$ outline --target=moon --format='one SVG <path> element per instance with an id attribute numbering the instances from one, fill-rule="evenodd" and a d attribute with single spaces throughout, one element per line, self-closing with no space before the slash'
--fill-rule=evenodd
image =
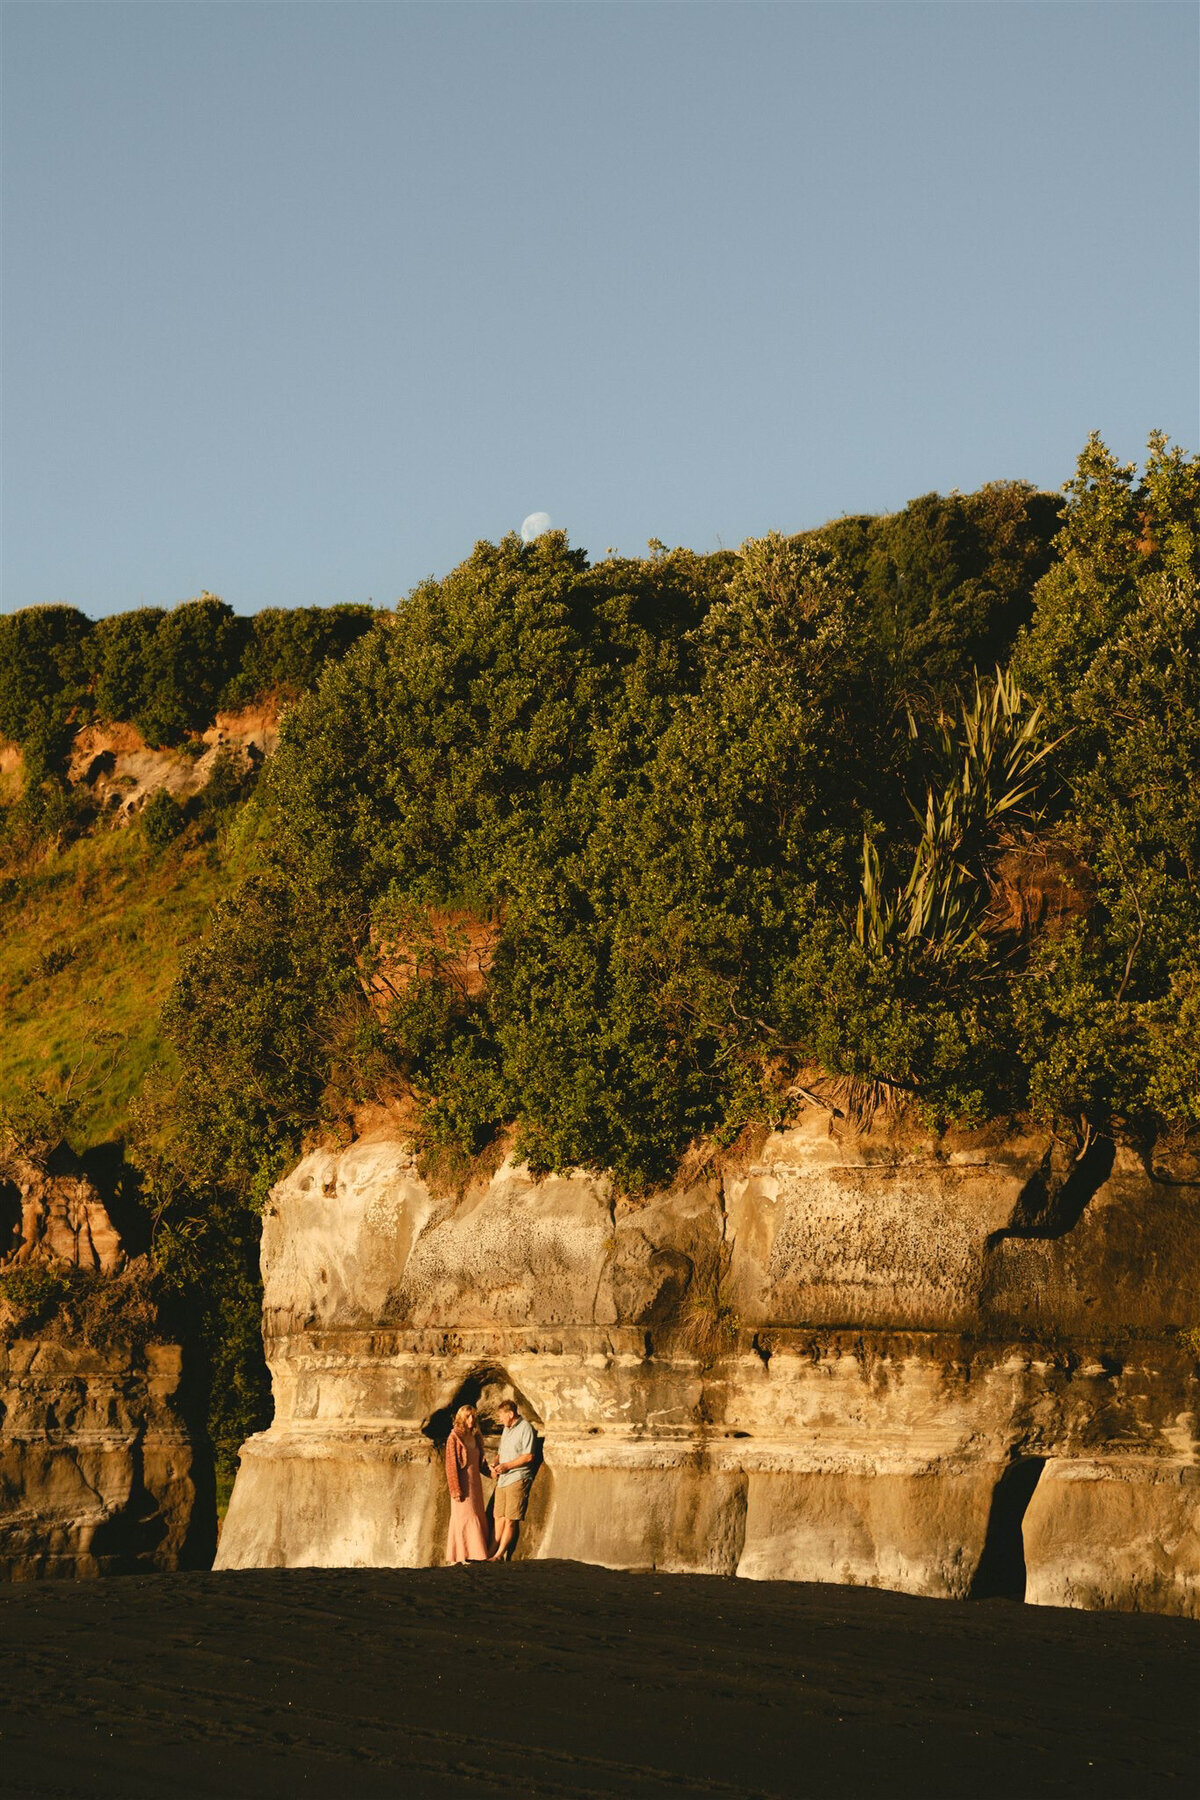
<path id="1" fill-rule="evenodd" d="M 532 542 L 551 528 L 552 522 L 549 515 L 543 511 L 538 511 L 532 513 L 525 518 L 520 529 L 521 538 L 527 544 Z"/>

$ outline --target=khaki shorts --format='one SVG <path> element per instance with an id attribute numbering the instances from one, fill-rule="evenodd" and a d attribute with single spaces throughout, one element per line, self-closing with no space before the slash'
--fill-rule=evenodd
<path id="1" fill-rule="evenodd" d="M 497 1485 L 494 1494 L 493 1518 L 497 1521 L 520 1521 L 524 1519 L 531 1481 L 524 1479 L 518 1482 L 505 1485 Z"/>

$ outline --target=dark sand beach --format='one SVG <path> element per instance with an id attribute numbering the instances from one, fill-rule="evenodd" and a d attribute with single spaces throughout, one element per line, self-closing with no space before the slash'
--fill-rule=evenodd
<path id="1" fill-rule="evenodd" d="M 1200 1628 L 1179 1620 L 1037 1609 L 1000 1601 L 961 1605 L 864 1590 L 608 1571 L 569 1563 L 520 1562 L 511 1566 L 428 1570 L 284 1571 L 117 1578 L 90 1583 L 14 1586 L 0 1593 L 0 1792 L 24 1796 L 414 1796 L 969 1796 L 1190 1794 L 1197 1791 Z"/>

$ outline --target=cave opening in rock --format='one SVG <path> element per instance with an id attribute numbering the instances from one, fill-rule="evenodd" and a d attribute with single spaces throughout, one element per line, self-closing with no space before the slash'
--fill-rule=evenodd
<path id="1" fill-rule="evenodd" d="M 1026 1566 L 1024 1550 L 1023 1519 L 1046 1461 L 1045 1457 L 1018 1457 L 1004 1469 L 993 1492 L 984 1545 L 969 1592 L 970 1599 L 1003 1598 L 1024 1601 L 1026 1588 Z"/>
<path id="2" fill-rule="evenodd" d="M 477 1366 L 460 1383 L 447 1403 L 430 1414 L 421 1427 L 423 1435 L 439 1445 L 444 1444 L 450 1432 L 457 1409 L 464 1404 L 474 1406 L 479 1414 L 480 1429 L 485 1437 L 499 1436 L 500 1425 L 494 1414 L 495 1407 L 502 1398 L 513 1397 L 521 1412 L 534 1426 L 540 1443 L 542 1432 L 542 1421 L 537 1410 L 502 1366 L 494 1364 Z"/>

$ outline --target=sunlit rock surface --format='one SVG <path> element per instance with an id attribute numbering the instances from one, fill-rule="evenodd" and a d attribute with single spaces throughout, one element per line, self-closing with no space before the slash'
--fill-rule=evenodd
<path id="1" fill-rule="evenodd" d="M 265 1334 L 276 1398 L 273 1427 L 247 1443 L 218 1553 L 218 1567 L 411 1564 L 439 1561 L 447 1507 L 437 1445 L 456 1403 L 515 1391 L 545 1438 L 522 1551 L 607 1564 L 874 1585 L 931 1595 L 1011 1594 L 1042 1603 L 1195 1613 L 1200 1607 L 1200 1493 L 1196 1427 L 1197 1368 L 1182 1332 L 1196 1324 L 1200 1185 L 1108 1145 L 1055 1175 L 1048 1140 L 996 1132 L 938 1140 L 860 1132 L 815 1106 L 797 1127 L 770 1137 L 750 1166 L 703 1172 L 641 1206 L 617 1199 L 606 1181 L 584 1173 L 538 1181 L 512 1162 L 458 1198 L 431 1192 L 405 1147 L 385 1131 L 307 1158 L 275 1189 L 264 1228 Z"/>
<path id="2" fill-rule="evenodd" d="M 11 1152 L 0 1156 L 0 1270 L 23 1267 L 32 1263 L 62 1263 L 88 1271 L 114 1275 L 126 1261 L 123 1245 L 94 1182 L 72 1163 L 67 1169 L 51 1172 L 26 1156 Z"/>
<path id="3" fill-rule="evenodd" d="M 71 788 L 88 792 L 99 807 L 123 820 L 135 816 L 156 792 L 164 790 L 181 803 L 205 788 L 222 758 L 240 775 L 260 766 L 279 746 L 280 703 L 270 697 L 236 709 L 218 711 L 213 724 L 201 733 L 190 733 L 183 748 L 156 748 L 147 744 L 138 728 L 129 722 L 95 722 L 75 731 L 64 771 Z M 0 737 L 0 803 L 17 799 L 25 775 L 21 746 Z"/>
<path id="4" fill-rule="evenodd" d="M 259 765 L 277 749 L 279 731 L 279 705 L 271 699 L 230 711 L 217 712 L 215 722 L 202 733 L 191 735 L 185 748 L 165 749 L 149 747 L 136 727 L 128 723 L 98 723 L 82 727 L 75 735 L 67 763 L 67 778 L 72 786 L 89 791 L 97 804 L 123 818 L 136 814 L 156 792 L 162 789 L 181 802 L 204 789 L 223 757 L 240 775 Z"/>
<path id="5" fill-rule="evenodd" d="M 197 1504 L 197 1472 L 190 1438 L 180 1409 L 181 1355 L 178 1345 L 152 1345 L 135 1352 L 35 1340 L 0 1343 L 0 1578 L 74 1577 L 198 1566 L 204 1561 L 206 1508 Z"/>
<path id="6" fill-rule="evenodd" d="M 0 1291 L 0 1580 L 203 1567 L 211 1551 L 211 1486 L 205 1466 L 197 1462 L 182 1405 L 182 1353 L 178 1344 L 152 1343 L 134 1349 L 90 1343 L 87 1326 L 50 1317 L 37 1337 L 21 1335 L 20 1313 Z M 11 1151 L 0 1157 L 0 1273 L 28 1280 L 64 1266 L 97 1279 L 116 1279 L 128 1266 L 127 1252 L 95 1185 L 66 1151 L 59 1151 L 46 1166 Z"/>

